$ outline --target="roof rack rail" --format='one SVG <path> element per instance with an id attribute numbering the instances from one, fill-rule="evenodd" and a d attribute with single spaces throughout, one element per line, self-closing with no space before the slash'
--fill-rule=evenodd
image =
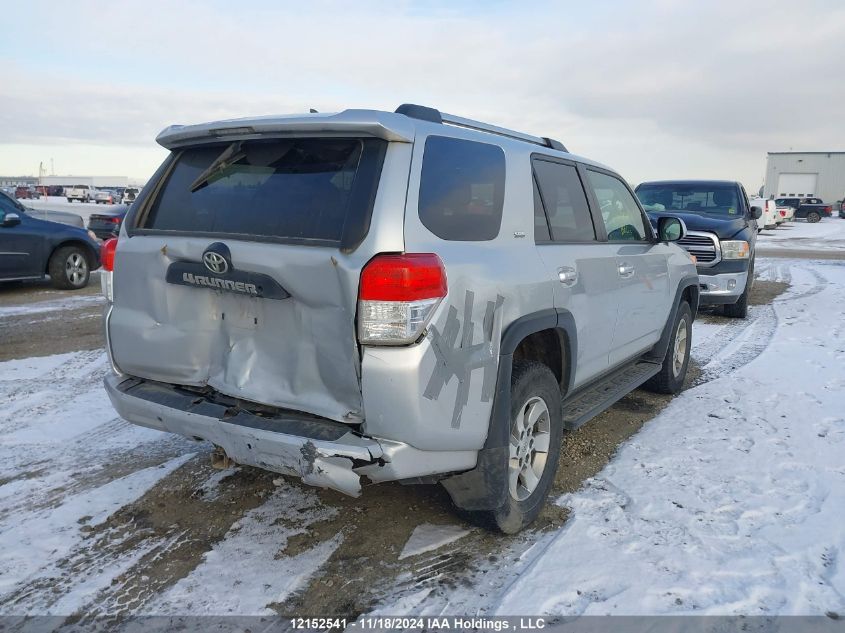
<path id="1" fill-rule="evenodd" d="M 478 121 L 441 112 L 434 108 L 413 104 L 402 104 L 396 109 L 396 113 L 403 114 L 411 118 L 435 123 L 448 124 L 469 129 L 486 132 L 528 142 L 559 151 L 567 152 L 566 147 L 559 141 L 546 137 L 539 137 Z"/>

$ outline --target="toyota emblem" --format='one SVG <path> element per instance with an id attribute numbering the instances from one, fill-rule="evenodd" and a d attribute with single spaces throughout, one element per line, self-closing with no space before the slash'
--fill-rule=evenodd
<path id="1" fill-rule="evenodd" d="M 229 265 L 225 257 L 219 253 L 212 251 L 206 251 L 203 255 L 203 261 L 206 267 L 212 272 L 216 274 L 224 274 L 229 270 Z"/>

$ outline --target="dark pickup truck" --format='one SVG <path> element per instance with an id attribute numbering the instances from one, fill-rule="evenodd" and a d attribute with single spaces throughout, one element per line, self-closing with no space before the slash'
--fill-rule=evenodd
<path id="1" fill-rule="evenodd" d="M 645 182 L 639 185 L 635 191 L 654 225 L 660 217 L 680 217 L 687 226 L 687 235 L 677 242 L 695 257 L 700 286 L 700 305 L 722 305 L 724 314 L 731 317 L 743 318 L 747 316 L 749 294 L 753 283 L 757 220 L 761 217 L 762 209 L 750 206 L 743 186 L 739 182 L 708 180 L 685 180 Z"/>
<path id="2" fill-rule="evenodd" d="M 825 204 L 820 198 L 793 198 L 780 198 L 776 199 L 777 206 L 787 206 L 795 209 L 795 219 L 804 219 L 810 223 L 815 223 L 820 221 L 822 217 L 832 217 L 833 205 Z"/>

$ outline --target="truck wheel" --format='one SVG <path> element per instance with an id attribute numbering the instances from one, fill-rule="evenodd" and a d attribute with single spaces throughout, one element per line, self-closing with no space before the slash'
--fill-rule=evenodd
<path id="1" fill-rule="evenodd" d="M 810 212 L 807 217 L 807 222 L 810 223 L 816 223 L 820 221 L 821 217 L 817 212 Z"/>
<path id="2" fill-rule="evenodd" d="M 511 385 L 511 396 L 509 456 L 507 465 L 508 493 L 503 505 L 493 511 L 471 513 L 481 522 L 507 534 L 514 534 L 523 529 L 536 519 L 544 505 L 555 475 L 559 458 L 562 436 L 561 392 L 555 376 L 546 365 L 532 361 L 513 362 Z"/>
<path id="3" fill-rule="evenodd" d="M 671 394 L 676 394 L 682 389 L 685 379 L 689 363 L 692 335 L 692 315 L 690 305 L 684 300 L 679 306 L 672 328 L 672 335 L 659 372 L 642 385 L 647 390 L 658 393 Z"/>
<path id="4" fill-rule="evenodd" d="M 73 201 L 73 199 L 71 198 L 67 198 L 67 202 L 70 203 L 74 202 Z"/>
<path id="5" fill-rule="evenodd" d="M 64 246 L 54 252 L 49 261 L 48 270 L 53 286 L 58 289 L 75 290 L 87 286 L 90 275 L 90 269 L 86 254 L 80 246 Z"/>

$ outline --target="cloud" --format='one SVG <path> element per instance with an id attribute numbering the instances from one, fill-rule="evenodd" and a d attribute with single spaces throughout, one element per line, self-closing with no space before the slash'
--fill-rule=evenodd
<path id="1" fill-rule="evenodd" d="M 167 124 L 259 114 L 366 107 L 392 109 L 401 102 L 410 101 L 560 139 L 576 151 L 591 155 L 639 178 L 674 175 L 680 164 L 700 175 L 734 176 L 755 182 L 762 173 L 765 151 L 788 148 L 845 149 L 845 125 L 840 114 L 844 97 L 842 44 L 845 40 L 845 8 L 839 2 L 804 1 L 686 3 L 670 1 L 575 3 L 471 3 L 462 5 L 368 2 L 349 5 L 323 2 L 241 4 L 150 0 L 136 3 L 89 2 L 75 5 L 36 4 L 21 25 L 39 24 L 33 40 L 46 51 L 35 59 L 6 53 L 0 77 L 4 97 L 0 112 L 0 140 L 46 145 L 82 143 L 110 146 L 148 146 L 158 131 Z M 80 37 L 66 27 L 73 23 L 131 25 L 129 38 L 122 28 L 97 28 L 97 37 Z"/>

